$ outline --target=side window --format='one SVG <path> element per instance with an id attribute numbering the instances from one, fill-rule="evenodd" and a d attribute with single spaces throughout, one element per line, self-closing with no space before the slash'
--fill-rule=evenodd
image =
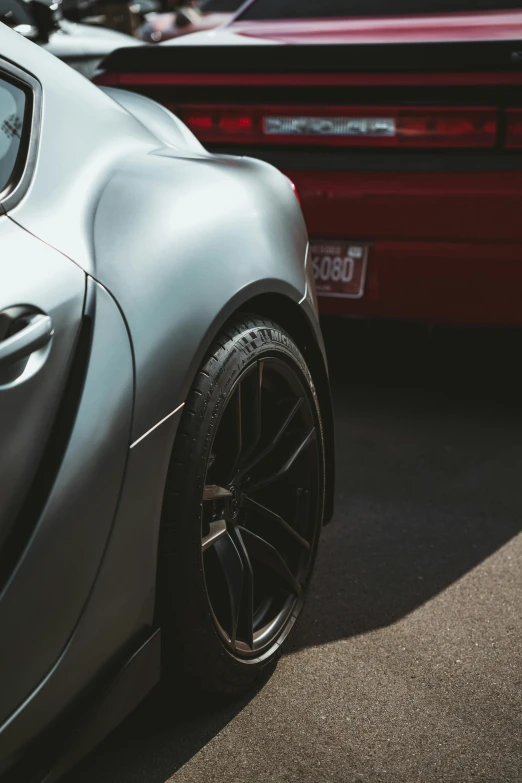
<path id="1" fill-rule="evenodd" d="M 11 184 L 20 158 L 24 117 L 26 109 L 26 97 L 24 91 L 0 76 L 0 194 Z"/>

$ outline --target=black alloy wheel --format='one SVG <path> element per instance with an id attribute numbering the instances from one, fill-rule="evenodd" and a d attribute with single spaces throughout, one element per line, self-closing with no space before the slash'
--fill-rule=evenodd
<path id="1" fill-rule="evenodd" d="M 167 654 L 206 687 L 220 691 L 239 691 L 254 683 L 271 662 L 275 661 L 303 606 L 315 558 L 324 505 L 324 451 L 320 411 L 311 375 L 295 343 L 274 323 L 250 316 L 227 327 L 200 371 L 180 425 L 170 469 L 171 493 L 167 494 L 160 550 L 163 597 L 167 594 Z"/>

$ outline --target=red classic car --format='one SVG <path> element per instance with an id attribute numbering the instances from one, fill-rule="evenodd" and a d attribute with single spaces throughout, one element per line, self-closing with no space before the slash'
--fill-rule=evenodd
<path id="1" fill-rule="evenodd" d="M 369 317 L 412 318 L 434 322 L 522 324 L 522 0 L 255 0 L 244 5 L 229 25 L 217 31 L 197 34 L 163 46 L 120 51 L 109 57 L 97 81 L 147 93 L 176 111 L 205 145 L 214 150 L 260 157 L 282 168 L 296 185 L 308 224 L 322 312 Z"/>

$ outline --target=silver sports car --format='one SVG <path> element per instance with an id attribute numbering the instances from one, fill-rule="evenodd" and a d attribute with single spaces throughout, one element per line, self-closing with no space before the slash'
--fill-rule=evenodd
<path id="1" fill-rule="evenodd" d="M 303 607 L 322 525 L 332 516 L 333 434 L 329 387 L 305 226 L 296 195 L 287 177 L 257 160 L 209 155 L 176 117 L 146 97 L 113 89 L 102 91 L 45 51 L 0 24 L 0 777 L 17 781 L 53 781 L 132 709 L 167 670 L 197 687 L 234 694 L 259 682 L 272 668 Z"/>

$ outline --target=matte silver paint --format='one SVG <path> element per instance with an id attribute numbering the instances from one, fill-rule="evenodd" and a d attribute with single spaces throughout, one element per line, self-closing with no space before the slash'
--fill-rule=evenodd
<path id="1" fill-rule="evenodd" d="M 292 188 L 280 174 L 267 165 L 246 159 L 215 159 L 209 156 L 176 155 L 173 150 L 162 150 L 151 155 L 129 158 L 118 168 L 102 194 L 94 225 L 96 273 L 116 298 L 125 312 L 133 344 L 136 366 L 136 394 L 133 438 L 139 437 L 183 401 L 202 358 L 201 346 L 207 347 L 206 336 L 216 334 L 216 327 L 244 301 L 265 291 L 277 292 L 299 302 L 306 291 L 304 264 L 308 239 Z M 129 223 L 140 228 L 137 233 L 126 230 Z M 109 208 L 117 202 L 118 210 Z"/>
<path id="2" fill-rule="evenodd" d="M 8 643 L 0 645 L 0 774 L 52 720 L 61 715 L 108 664 L 152 629 L 154 614 L 158 531 L 167 469 L 183 403 L 204 354 L 226 319 L 258 297 L 276 297 L 285 319 L 310 341 L 318 379 L 326 379 L 322 342 L 314 305 L 312 272 L 307 262 L 307 233 L 296 198 L 286 178 L 268 165 L 251 159 L 210 156 L 178 119 L 146 98 L 115 90 L 103 92 L 53 57 L 0 25 L 0 73 L 3 58 L 23 70 L 41 93 L 34 142 L 34 160 L 26 190 L 4 204 L 9 217 L 0 217 L 0 288 L 13 277 L 28 303 L 50 312 L 54 294 L 61 300 L 60 317 L 66 319 L 69 299 L 87 294 L 87 314 L 92 324 L 92 339 L 85 366 L 86 377 L 65 451 L 33 533 L 0 599 L 0 631 Z M 50 437 L 51 410 L 65 382 L 61 376 L 78 354 L 73 345 L 80 329 L 81 307 L 77 303 L 67 335 L 56 332 L 47 361 L 57 366 L 55 396 L 49 403 L 49 414 L 34 435 L 38 454 L 43 454 Z M 37 267 L 38 295 L 18 258 Z M 44 468 L 35 456 L 31 467 L 39 476 Z M 12 423 L 15 442 L 21 419 L 15 415 Z M 47 362 L 33 380 L 44 383 Z M 64 292 L 68 278 L 76 292 L 68 297 Z M 1 307 L 17 304 L 8 297 L 2 295 Z M 0 443 L 7 425 L 0 417 Z"/>
<path id="3" fill-rule="evenodd" d="M 4 384 L 7 372 L 0 368 L 0 547 L 9 533 L 24 500 L 29 486 L 36 472 L 65 384 L 70 360 L 77 335 L 85 297 L 85 275 L 60 254 L 42 243 L 15 224 L 6 216 L 0 217 L 0 313 L 9 308 L 30 303 L 35 311 L 40 310 L 51 317 L 54 330 L 53 340 L 22 363 L 16 377 Z M 5 702 L 5 698 L 0 698 L 0 716 Z"/>
<path id="4" fill-rule="evenodd" d="M 116 509 L 128 452 L 132 411 L 132 357 L 127 332 L 119 311 L 111 297 L 98 285 L 90 283 L 95 289 L 92 346 L 84 389 L 73 432 L 63 460 L 63 464 L 30 542 L 0 598 L 0 626 L 6 643 L 0 644 L 0 671 L 2 678 L 0 709 L 0 720 L 5 721 L 48 673 L 64 649 L 89 597 L 110 531 Z M 28 442 L 18 441 L 21 448 L 28 448 Z M 16 420 L 18 432 L 23 421 Z M 2 748 L 2 737 L 0 733 L 0 756 Z M 4 676 L 15 671 L 17 676 Z"/>
<path id="5" fill-rule="evenodd" d="M 91 682 L 103 671 L 103 667 L 117 656 L 126 642 L 143 639 L 143 632 L 151 627 L 154 613 L 158 533 L 165 483 L 173 443 L 180 416 L 179 412 L 163 426 L 157 429 L 129 453 L 122 492 L 109 543 L 88 603 L 62 655 L 47 676 L 22 706 L 2 728 L 0 735 L 0 760 L 14 757 L 17 751 L 45 730 L 51 720 L 56 719 Z"/>

